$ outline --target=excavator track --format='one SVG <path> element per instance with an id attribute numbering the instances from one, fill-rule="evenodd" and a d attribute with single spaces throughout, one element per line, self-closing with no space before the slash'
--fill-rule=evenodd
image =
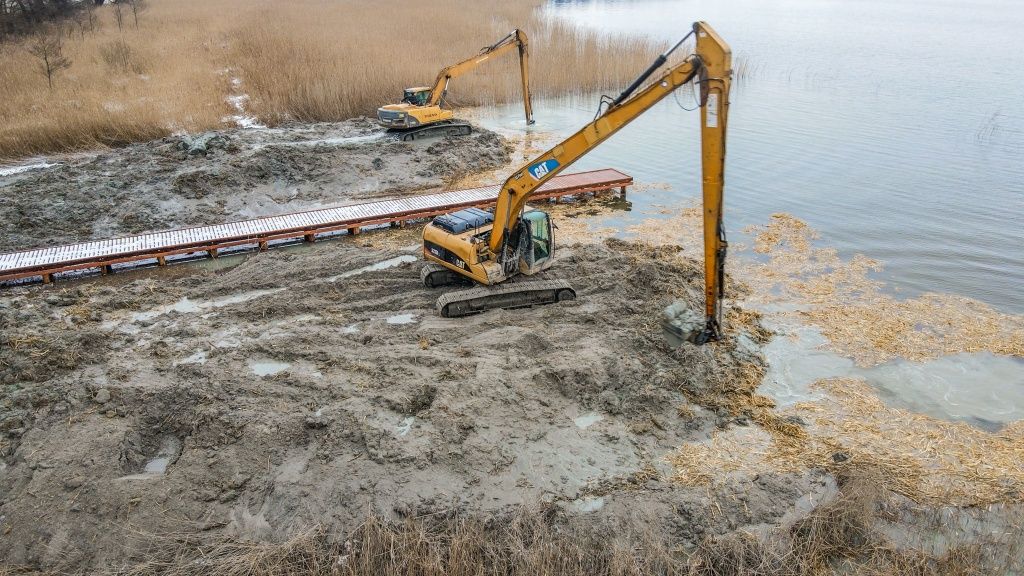
<path id="1" fill-rule="evenodd" d="M 468 122 L 454 121 L 449 121 L 426 125 L 414 128 L 403 130 L 388 130 L 392 133 L 401 141 L 411 141 L 426 138 L 444 136 L 464 136 L 472 133 L 472 127 Z"/>
<path id="2" fill-rule="evenodd" d="M 473 282 L 460 274 L 440 265 L 428 262 L 421 269 L 421 280 L 426 288 L 434 288 L 451 285 L 469 285 Z"/>
<path id="3" fill-rule="evenodd" d="M 565 280 L 545 280 L 541 281 L 515 282 L 495 287 L 479 287 L 445 294 L 438 298 L 436 308 L 440 316 L 450 318 L 466 316 L 494 309 L 503 309 L 527 307 L 535 305 L 553 303 L 576 299 L 575 291 Z"/>

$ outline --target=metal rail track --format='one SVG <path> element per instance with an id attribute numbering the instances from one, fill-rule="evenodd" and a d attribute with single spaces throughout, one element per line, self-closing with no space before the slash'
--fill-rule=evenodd
<path id="1" fill-rule="evenodd" d="M 498 184 L 484 187 L 321 209 L 208 226 L 193 227 L 0 254 L 0 283 L 37 278 L 46 283 L 52 282 L 56 275 L 97 269 L 104 274 L 123 267 L 129 268 L 155 264 L 163 266 L 171 259 L 201 256 L 216 257 L 222 250 L 252 248 L 266 250 L 273 243 L 283 243 L 300 239 L 312 243 L 321 235 L 340 233 L 359 234 L 363 227 L 392 223 L 403 227 L 407 221 L 423 219 L 468 207 L 487 207 L 496 203 Z M 556 176 L 542 186 L 533 199 L 545 199 L 604 191 L 619 188 L 624 196 L 627 187 L 633 183 L 632 177 L 614 169 L 597 170 Z"/>

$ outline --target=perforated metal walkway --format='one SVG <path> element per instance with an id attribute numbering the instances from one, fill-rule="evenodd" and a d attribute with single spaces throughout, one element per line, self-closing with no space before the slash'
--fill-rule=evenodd
<path id="1" fill-rule="evenodd" d="M 149 263 L 166 264 L 168 258 L 206 253 L 213 257 L 226 248 L 249 246 L 265 249 L 273 242 L 301 239 L 311 242 L 319 235 L 343 231 L 356 235 L 366 226 L 421 219 L 468 207 L 486 207 L 496 203 L 498 184 L 484 187 L 307 211 L 216 225 L 195 227 L 0 254 L 0 282 L 37 277 L 48 283 L 59 273 L 96 268 L 105 273 L 113 270 L 113 266 L 128 263 L 143 265 Z M 612 168 L 557 176 L 542 186 L 533 198 L 540 199 L 596 192 L 618 188 L 624 191 L 633 181 L 632 177 Z"/>

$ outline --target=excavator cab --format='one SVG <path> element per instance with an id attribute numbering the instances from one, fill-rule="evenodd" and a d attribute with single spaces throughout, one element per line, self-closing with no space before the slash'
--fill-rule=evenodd
<path id="1" fill-rule="evenodd" d="M 431 91 L 431 87 L 413 87 L 404 90 L 403 102 L 416 106 L 425 106 L 430 98 Z"/>
<path id="2" fill-rule="evenodd" d="M 540 210 L 526 210 L 522 218 L 522 235 L 520 272 L 529 275 L 546 269 L 551 266 L 554 248 L 553 222 L 548 214 Z"/>

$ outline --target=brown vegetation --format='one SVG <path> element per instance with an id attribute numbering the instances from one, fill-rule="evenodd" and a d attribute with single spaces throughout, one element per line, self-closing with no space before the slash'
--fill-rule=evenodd
<path id="1" fill-rule="evenodd" d="M 691 550 L 684 550 L 667 535 L 639 522 L 622 526 L 597 525 L 566 516 L 551 505 L 537 510 L 522 509 L 508 518 L 483 518 L 455 513 L 390 521 L 371 515 L 355 532 L 342 536 L 317 526 L 295 534 L 284 542 L 255 542 L 202 534 L 139 535 L 148 543 L 142 559 L 112 572 L 126 576 L 170 575 L 276 576 L 297 575 L 361 576 L 365 575 L 474 576 L 494 575 L 601 576 L 683 575 L 696 576 L 813 576 L 835 574 L 874 576 L 979 576 L 1020 570 L 1021 514 L 1009 513 L 1001 522 L 1010 528 L 984 537 L 958 533 L 940 546 L 897 544 L 880 530 L 892 505 L 881 488 L 877 473 L 868 469 L 845 469 L 838 474 L 838 493 L 806 516 L 790 524 L 756 532 L 741 530 L 706 538 Z M 932 509 L 916 512 L 915 524 L 941 526 L 955 521 L 956 515 Z M 0 574 L 18 574 L 16 567 Z"/>
<path id="2" fill-rule="evenodd" d="M 14 157 L 147 140 L 181 130 L 196 131 L 225 126 L 224 118 L 235 111 L 225 98 L 245 93 L 251 96 L 247 111 L 270 125 L 288 120 L 329 121 L 373 114 L 377 106 L 398 100 L 403 87 L 431 82 L 438 69 L 471 54 L 519 26 L 530 35 L 534 95 L 617 87 L 635 76 L 660 49 L 637 39 L 599 37 L 545 21 L 534 14 L 537 0 L 429 2 L 411 5 L 395 0 L 372 3 L 318 0 L 283 3 L 266 0 L 184 0 L 175 2 L 113 4 L 97 9 L 98 26 L 91 25 L 92 13 L 83 12 L 82 21 L 61 20 L 62 54 L 73 63 L 50 92 L 33 56 L 26 49 L 30 38 L 0 45 L 0 157 Z M 454 105 L 518 100 L 517 69 L 512 55 L 452 83 L 449 101 Z"/>
<path id="3" fill-rule="evenodd" d="M 862 255 L 844 261 L 834 249 L 812 246 L 818 234 L 802 220 L 786 214 L 774 214 L 766 226 L 750 227 L 744 231 L 755 235 L 754 251 L 770 256 L 769 262 L 753 266 L 747 278 L 758 286 L 757 293 L 802 304 L 799 316 L 822 330 L 832 348 L 867 367 L 900 358 L 921 361 L 947 355 L 985 351 L 1008 356 L 1024 356 L 1024 316 L 1003 313 L 984 303 L 955 295 L 931 293 L 903 299 L 892 296 L 870 273 L 881 270 L 880 264 Z"/>

